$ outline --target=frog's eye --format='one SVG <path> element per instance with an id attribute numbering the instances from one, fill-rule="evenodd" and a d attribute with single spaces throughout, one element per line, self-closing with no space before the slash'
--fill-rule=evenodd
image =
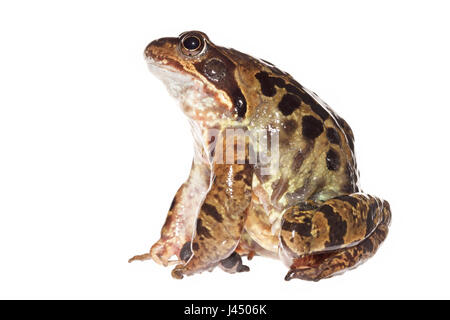
<path id="1" fill-rule="evenodd" d="M 181 40 L 181 46 L 182 52 L 186 55 L 190 56 L 194 56 L 198 54 L 203 50 L 204 44 L 203 38 L 195 34 L 186 34 Z"/>
<path id="2" fill-rule="evenodd" d="M 183 44 L 184 48 L 190 51 L 194 51 L 198 49 L 200 46 L 200 39 L 194 36 L 189 36 L 184 39 L 183 40 Z"/>

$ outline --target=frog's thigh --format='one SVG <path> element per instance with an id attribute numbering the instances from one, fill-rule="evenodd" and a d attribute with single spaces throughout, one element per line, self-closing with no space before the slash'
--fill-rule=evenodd
<path id="1" fill-rule="evenodd" d="M 297 278 L 308 280 L 318 280 L 332 276 L 345 270 L 356 266 L 375 254 L 379 246 L 386 237 L 390 220 L 390 211 L 388 203 L 372 196 L 360 193 L 332 198 L 319 205 L 310 202 L 290 208 L 284 213 L 280 238 L 280 252 L 283 259 L 291 269 L 287 275 L 286 280 Z"/>

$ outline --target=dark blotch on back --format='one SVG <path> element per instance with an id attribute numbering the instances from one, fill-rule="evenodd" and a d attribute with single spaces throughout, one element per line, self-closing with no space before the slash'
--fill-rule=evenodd
<path id="1" fill-rule="evenodd" d="M 318 137 L 323 131 L 324 130 L 322 121 L 319 120 L 312 116 L 304 116 L 302 119 L 302 132 L 303 136 L 310 139 L 314 139 Z"/>
<path id="2" fill-rule="evenodd" d="M 326 160 L 327 168 L 330 170 L 335 171 L 339 169 L 340 163 L 339 155 L 334 149 L 330 149 L 327 153 L 326 156 Z"/>
<path id="3" fill-rule="evenodd" d="M 314 113 L 315 113 L 324 121 L 331 116 L 330 115 L 329 111 L 325 108 L 318 102 L 307 92 L 303 88 L 298 82 L 291 78 L 289 80 L 290 83 L 286 83 L 282 78 L 270 76 L 268 72 L 262 71 L 254 75 L 259 81 L 261 86 L 261 90 L 263 94 L 269 97 L 273 97 L 277 91 L 276 86 L 280 88 L 285 88 L 288 93 L 295 96 L 299 101 L 309 105 Z M 281 107 L 280 109 L 284 115 L 288 115 L 293 112 L 292 107 L 288 107 L 284 113 Z M 277 74 L 276 72 L 273 73 Z"/>
<path id="4" fill-rule="evenodd" d="M 304 103 L 309 105 L 311 107 L 312 111 L 316 113 L 318 115 L 325 121 L 330 115 L 328 111 L 323 107 L 308 93 L 304 91 L 302 86 L 297 82 L 293 79 L 290 79 L 291 82 L 295 84 L 295 86 L 291 84 L 284 85 L 283 87 L 290 93 L 297 95 Z"/>
<path id="5" fill-rule="evenodd" d="M 330 143 L 339 145 L 341 144 L 341 140 L 339 134 L 335 129 L 330 127 L 331 128 L 327 128 L 326 134 L 328 139 L 330 142 Z"/>
<path id="6" fill-rule="evenodd" d="M 324 244 L 328 247 L 338 246 L 344 243 L 344 237 L 347 231 L 347 223 L 342 218 L 339 214 L 335 213 L 332 207 L 328 205 L 324 205 L 319 209 L 324 215 L 328 222 L 329 227 L 330 231 L 329 232 L 329 236 L 330 240 Z"/>
<path id="7" fill-rule="evenodd" d="M 201 210 L 213 218 L 218 222 L 220 223 L 223 222 L 223 218 L 219 212 L 217 211 L 216 207 L 207 203 L 203 203 Z"/>
<path id="8" fill-rule="evenodd" d="M 260 83 L 262 93 L 266 96 L 273 97 L 276 93 L 275 82 L 275 78 L 268 76 L 270 75 L 266 72 L 263 71 L 258 73 L 255 76 L 258 80 Z"/>
<path id="9" fill-rule="evenodd" d="M 298 97 L 298 96 L 292 94 L 286 93 L 282 98 L 278 105 L 279 110 L 283 113 L 282 114 L 286 116 L 291 115 L 294 111 L 300 107 L 301 101 Z"/>
<path id="10" fill-rule="evenodd" d="M 291 135 L 298 127 L 298 124 L 296 120 L 290 119 L 288 120 L 287 120 L 282 123 L 282 128 L 283 126 L 284 131 L 287 135 Z"/>

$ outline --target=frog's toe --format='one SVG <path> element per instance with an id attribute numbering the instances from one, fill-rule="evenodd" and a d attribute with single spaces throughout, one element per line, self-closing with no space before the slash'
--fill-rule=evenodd
<path id="1" fill-rule="evenodd" d="M 235 273 L 246 272 L 251 271 L 249 267 L 245 265 L 243 265 L 241 256 L 237 253 L 233 252 L 228 258 L 224 259 L 220 262 L 220 267 L 225 271 L 229 273 Z"/>
<path id="2" fill-rule="evenodd" d="M 241 265 L 236 271 L 240 273 L 241 272 L 249 272 L 250 270 L 250 268 L 246 265 Z"/>
<path id="3" fill-rule="evenodd" d="M 184 269 L 183 265 L 178 265 L 172 270 L 171 274 L 174 279 L 178 279 L 180 280 L 184 278 Z"/>
<path id="4" fill-rule="evenodd" d="M 298 269 L 290 270 L 286 275 L 284 279 L 287 281 L 289 281 L 293 279 L 299 279 L 313 281 L 318 281 L 323 278 L 318 277 L 318 271 L 313 268 L 306 268 L 304 269 Z"/>
<path id="5" fill-rule="evenodd" d="M 329 259 L 334 254 L 326 253 L 321 254 L 307 255 L 294 259 L 291 268 L 287 274 L 286 273 L 285 280 L 288 281 L 294 279 L 294 278 L 311 281 L 318 281 L 326 277 L 323 270 L 330 266 Z"/>
<path id="6" fill-rule="evenodd" d="M 147 254 L 136 255 L 128 260 L 129 264 L 130 263 L 134 261 L 143 261 L 152 259 L 152 258 L 150 253 L 145 253 Z"/>
<path id="7" fill-rule="evenodd" d="M 162 250 L 154 250 L 152 246 L 152 250 L 148 253 L 133 256 L 133 257 L 128 260 L 129 263 L 136 261 L 142 261 L 153 260 L 157 263 L 165 266 L 169 265 L 169 263 L 168 258 L 166 258 Z"/>
<path id="8" fill-rule="evenodd" d="M 182 248 L 179 241 L 175 240 L 163 240 L 161 239 L 151 247 L 149 255 L 150 255 L 151 259 L 155 261 L 155 262 L 164 266 L 172 265 L 179 262 L 181 258 L 180 256 Z"/>

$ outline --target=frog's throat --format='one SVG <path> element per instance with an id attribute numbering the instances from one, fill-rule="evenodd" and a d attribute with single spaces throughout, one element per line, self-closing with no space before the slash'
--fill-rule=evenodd
<path id="1" fill-rule="evenodd" d="M 191 74 L 187 72 L 183 72 L 175 68 L 169 64 L 165 64 L 157 62 L 148 57 L 147 59 L 149 70 L 159 79 L 164 83 L 170 95 L 179 101 L 182 111 L 191 119 L 212 125 L 221 119 L 231 117 L 229 103 L 223 92 L 216 90 Z"/>

